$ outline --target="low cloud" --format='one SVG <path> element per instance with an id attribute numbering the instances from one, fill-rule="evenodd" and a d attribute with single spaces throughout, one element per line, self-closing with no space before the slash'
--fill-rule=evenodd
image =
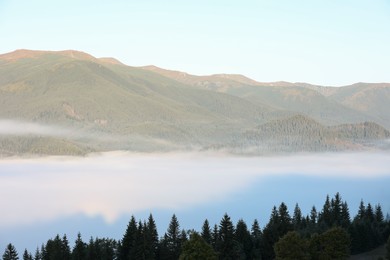
<path id="1" fill-rule="evenodd" d="M 18 135 L 16 136 L 32 135 L 55 136 L 55 137 L 60 136 L 65 136 L 70 134 L 70 131 L 59 127 L 44 125 L 36 123 L 20 121 L 12 120 L 0 120 L 0 135 Z"/>
<path id="2" fill-rule="evenodd" d="M 206 153 L 162 154 L 138 154 L 123 152 L 111 152 L 84 158 L 68 157 L 51 157 L 31 159 L 13 159 L 0 160 L 0 206 L 3 210 L 0 219 L 0 226 L 19 225 L 54 219 L 81 213 L 90 216 L 102 215 L 107 222 L 113 222 L 121 215 L 144 210 L 159 209 L 178 209 L 221 200 L 234 193 L 250 187 L 251 183 L 265 177 L 297 174 L 302 175 L 323 177 L 372 178 L 390 175 L 390 162 L 388 153 L 324 154 L 276 157 L 238 157 Z"/>

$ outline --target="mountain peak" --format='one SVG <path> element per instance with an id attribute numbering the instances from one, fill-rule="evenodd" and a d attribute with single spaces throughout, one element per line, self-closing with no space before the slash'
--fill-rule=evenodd
<path id="1" fill-rule="evenodd" d="M 96 58 L 91 55 L 84 52 L 73 50 L 53 51 L 33 50 L 23 49 L 19 49 L 12 52 L 0 55 L 0 59 L 8 61 L 16 61 L 20 59 L 31 58 L 37 58 L 43 55 L 48 54 L 55 54 L 68 57 L 75 59 L 86 60 L 96 60 Z"/>

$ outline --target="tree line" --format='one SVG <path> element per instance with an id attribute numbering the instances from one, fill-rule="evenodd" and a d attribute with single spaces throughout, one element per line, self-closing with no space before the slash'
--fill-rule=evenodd
<path id="1" fill-rule="evenodd" d="M 88 242 L 83 241 L 80 232 L 71 249 L 66 235 L 61 236 L 57 235 L 40 246 L 32 253 L 25 250 L 20 259 L 27 260 L 91 260 L 166 259 L 334 259 L 347 259 L 350 255 L 368 251 L 382 245 L 387 242 L 387 258 L 390 259 L 390 218 L 385 218 L 380 205 L 372 206 L 361 201 L 357 215 L 351 218 L 347 202 L 343 200 L 338 192 L 331 200 L 328 195 L 320 212 L 313 206 L 308 215 L 303 215 L 297 203 L 291 215 L 285 203 L 273 207 L 268 223 L 261 229 L 258 220 L 254 220 L 250 227 L 241 219 L 234 224 L 228 214 L 224 215 L 219 223 L 211 226 L 206 218 L 200 231 L 181 229 L 179 222 L 175 214 L 171 218 L 168 229 L 163 236 L 159 237 L 156 224 L 151 213 L 147 220 L 137 220 L 132 216 L 121 240 L 106 238 L 90 238 Z M 18 252 L 12 244 L 8 244 L 3 255 L 3 260 L 12 260 L 19 259 Z"/>

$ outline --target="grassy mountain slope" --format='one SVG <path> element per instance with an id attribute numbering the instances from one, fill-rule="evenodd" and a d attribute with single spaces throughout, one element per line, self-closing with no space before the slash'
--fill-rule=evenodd
<path id="1" fill-rule="evenodd" d="M 66 134 L 58 136 L 33 135 L 9 136 L 0 134 L 1 154 L 22 153 L 71 154 L 81 154 L 92 151 L 123 149 L 139 151 L 156 151 L 217 148 L 234 150 L 238 147 L 251 146 L 255 143 L 259 144 L 256 136 L 272 136 L 273 132 L 257 127 L 269 124 L 276 129 L 283 127 L 285 136 L 293 136 L 297 134 L 289 132 L 285 118 L 298 114 L 312 117 L 321 124 L 330 125 L 368 121 L 367 118 L 377 119 L 379 116 L 369 114 L 377 109 L 361 111 L 352 106 L 344 105 L 347 95 L 335 94 L 327 96 L 307 86 L 301 87 L 291 83 L 259 83 L 240 75 L 221 74 L 204 77 L 160 69 L 152 66 L 140 68 L 127 66 L 112 58 L 97 58 L 85 53 L 74 51 L 48 52 L 42 51 L 19 50 L 11 53 L 0 55 L 0 119 L 18 120 L 67 129 Z M 309 131 L 311 144 L 298 142 L 290 144 L 294 151 L 303 151 L 312 146 L 311 150 L 335 150 L 326 145 L 318 145 L 315 140 L 318 136 Z M 337 146 L 336 150 L 357 148 L 365 145 L 360 141 L 361 129 L 358 124 L 348 129 L 352 135 L 360 137 L 350 141 L 350 137 L 342 135 L 338 138 L 351 142 L 351 145 Z M 379 130 L 373 134 L 373 139 L 385 139 L 384 130 Z M 311 121 L 292 118 L 304 127 L 311 125 Z M 344 130 L 344 126 L 338 126 L 334 131 L 341 134 Z M 284 142 L 280 136 L 272 142 Z M 290 150 L 285 144 L 281 149 Z"/>

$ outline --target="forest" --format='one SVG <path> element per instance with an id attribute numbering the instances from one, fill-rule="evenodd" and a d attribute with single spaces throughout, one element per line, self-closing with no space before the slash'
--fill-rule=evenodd
<path id="1" fill-rule="evenodd" d="M 390 215 L 384 216 L 380 204 L 374 205 L 361 201 L 356 215 L 351 217 L 347 202 L 343 200 L 340 194 L 336 193 L 332 199 L 328 195 L 321 210 L 317 210 L 314 205 L 308 215 L 303 215 L 297 203 L 291 215 L 286 205 L 283 201 L 278 207 L 274 206 L 267 224 L 262 229 L 257 219 L 249 227 L 245 221 L 240 218 L 235 225 L 227 213 L 222 218 L 219 224 L 212 225 L 205 219 L 200 231 L 180 229 L 179 221 L 174 213 L 172 217 L 167 231 L 160 237 L 152 213 L 147 220 L 138 220 L 132 216 L 122 238 L 118 240 L 110 238 L 92 238 L 84 242 L 79 232 L 72 248 L 66 235 L 57 235 L 44 243 L 33 252 L 28 252 L 26 248 L 20 255 L 12 243 L 7 245 L 2 256 L 3 260 L 90 260 L 97 259 L 101 260 L 150 259 L 347 259 L 352 255 L 369 251 L 382 245 L 386 244 L 386 258 L 390 260 Z"/>

